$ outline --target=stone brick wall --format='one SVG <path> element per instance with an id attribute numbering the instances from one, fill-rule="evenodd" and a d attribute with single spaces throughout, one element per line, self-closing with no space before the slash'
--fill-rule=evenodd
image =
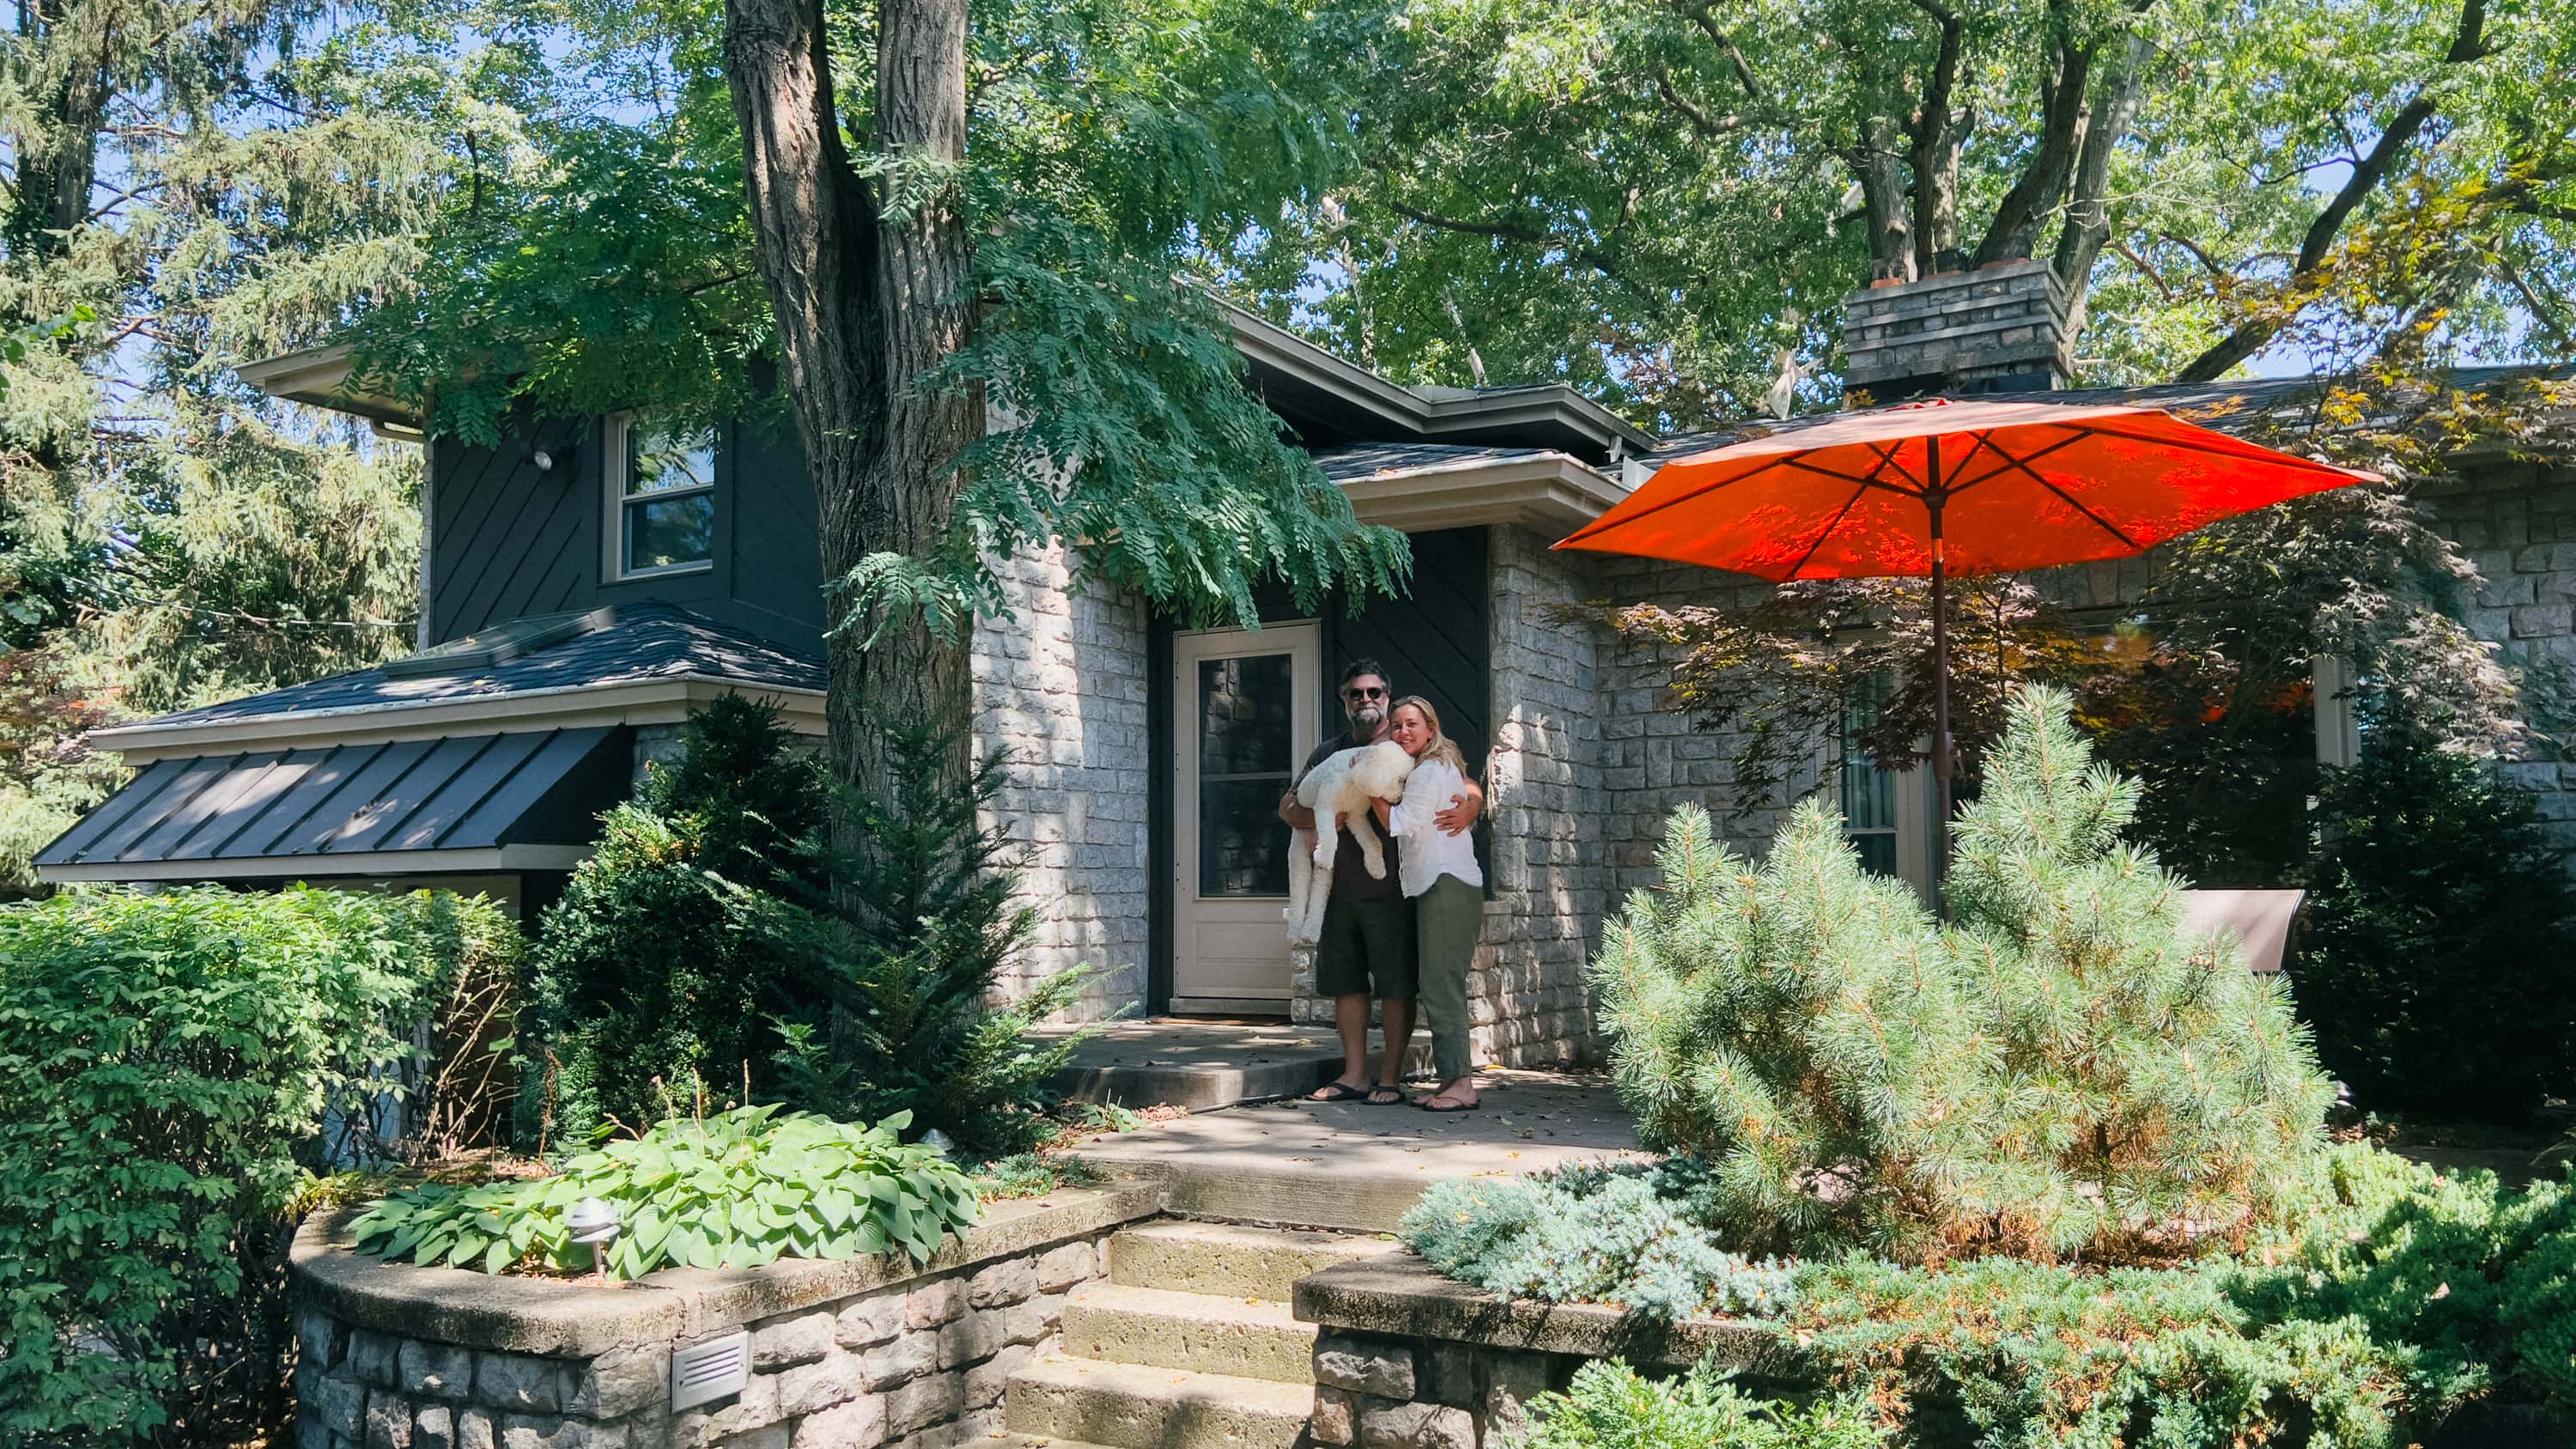
<path id="1" fill-rule="evenodd" d="M 1724 839 L 1748 854 L 1764 851 L 1786 808 L 1817 786 L 1816 770 L 1800 773 L 1770 800 L 1740 802 L 1732 762 L 1741 740 L 1738 732 L 1700 730 L 1673 696 L 1671 681 L 1681 653 L 1676 649 L 1630 645 L 1605 637 L 1601 686 L 1605 715 L 1602 753 L 1603 837 L 1609 906 L 1614 912 L 1630 891 L 1657 883 L 1654 859 L 1669 814 L 1685 802 L 1706 808 Z M 1749 608 L 1767 596 L 1772 586 L 1758 580 L 1691 566 L 1617 557 L 1603 559 L 1600 593 L 1616 603 Z M 1742 802 L 1754 807 L 1736 814 Z"/>
<path id="2" fill-rule="evenodd" d="M 2478 567 L 2484 581 L 2467 614 L 2476 637 L 2494 643 L 2503 660 L 2526 671 L 2526 680 L 2555 674 L 2560 681 L 2576 681 L 2576 465 L 2497 461 L 2464 469 L 2462 477 L 2428 484 L 2424 490 L 2442 529 Z M 2554 761 L 2536 744 L 2503 767 L 2508 778 L 2535 793 L 2550 836 L 2576 872 L 2576 761 Z"/>
<path id="3" fill-rule="evenodd" d="M 1107 1273 L 1105 1241 L 1122 1221 L 1152 1212 L 1151 1190 L 1020 1214 L 976 1249 L 978 1228 L 924 1271 L 835 1296 L 813 1288 L 815 1277 L 865 1265 L 782 1263 L 753 1274 L 662 1274 L 620 1291 L 481 1277 L 484 1291 L 455 1283 L 460 1271 L 355 1262 L 345 1243 L 298 1240 L 297 1449 L 945 1449 L 998 1431 L 1007 1377 L 1054 1345 L 1070 1289 Z M 752 1375 L 741 1393 L 674 1414 L 668 1367 L 674 1348 L 748 1330 Z M 516 1318 L 503 1304 L 536 1286 L 589 1295 L 602 1321 L 584 1332 L 579 1306 Z M 352 1294 L 352 1277 L 376 1286 Z"/>
<path id="4" fill-rule="evenodd" d="M 1493 739 L 1486 770 L 1491 838 L 1490 899 L 1470 984 L 1469 1004 L 1479 1062 L 1532 1065 L 1589 1060 L 1595 1048 L 1584 967 L 1599 938 L 1607 887 L 1601 867 L 1605 805 L 1604 712 L 1598 630 L 1554 616 L 1554 607 L 1584 603 L 1594 591 L 1586 561 L 1548 551 L 1546 540 L 1520 527 L 1491 529 Z"/>
<path id="5" fill-rule="evenodd" d="M 992 817 L 1024 851 L 1021 898 L 1038 912 L 1038 937 L 1002 993 L 1015 998 L 1034 980 L 1078 965 L 1095 971 L 1071 1019 L 1096 1021 L 1144 1004 L 1148 951 L 1147 624 L 1141 600 L 1095 587 L 1075 596 L 1064 551 L 1058 547 L 998 562 L 1013 618 L 979 621 L 973 643 L 978 747 L 1010 749 L 1012 759 Z"/>
<path id="6" fill-rule="evenodd" d="M 1317 1444 L 1373 1449 L 1497 1449 L 1525 1423 L 1524 1403 L 1542 1392 L 1562 1389 L 1584 1360 L 1573 1356 L 1405 1336 L 1352 1333 L 1327 1329 L 1318 1336 L 1314 1358 L 1316 1399 L 1309 1432 Z"/>

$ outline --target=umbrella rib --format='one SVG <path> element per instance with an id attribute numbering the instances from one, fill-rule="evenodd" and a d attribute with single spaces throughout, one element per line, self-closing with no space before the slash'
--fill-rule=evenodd
<path id="1" fill-rule="evenodd" d="M 2135 435 L 2114 429 L 2100 428 L 2088 424 L 2081 426 L 2081 432 L 2091 435 L 2195 451 L 2240 462 L 2295 465 L 2302 468 L 2350 477 L 2356 471 L 2230 438 L 2230 442 L 2252 451 L 2240 452 L 2214 447 L 2187 439 Z"/>
<path id="2" fill-rule="evenodd" d="M 1811 541 L 1805 551 L 1784 577 L 1784 581 L 1794 580 L 1813 555 L 1838 527 L 1851 510 L 1874 484 L 1865 478 L 1844 504 Z"/>
<path id="3" fill-rule="evenodd" d="M 2055 483 L 2040 474 L 2025 461 L 2006 452 L 1999 447 L 1993 449 L 1996 455 L 2058 497 L 2110 534 L 2126 547 L 2134 551 L 2142 547 L 2121 530 Z"/>
<path id="4" fill-rule="evenodd" d="M 1791 462 L 1787 454 L 1744 473 L 1710 484 L 1642 509 L 1625 518 L 1617 520 L 1616 526 L 1623 529 L 1664 510 L 1720 490 Z M 1602 531 L 1603 520 L 1597 520 L 1563 542 L 1568 544 L 1595 536 Z"/>
<path id="5" fill-rule="evenodd" d="M 2069 424 L 2047 424 L 2045 425 L 2070 428 L 2070 435 L 2046 446 L 2022 459 L 2016 459 L 1996 445 L 1989 449 L 2009 465 L 2022 465 L 2027 472 L 2027 465 L 2082 440 L 2088 433 Z M 1972 487 L 2000 476 L 2007 469 L 1999 468 L 1948 489 L 1949 494 L 1954 497 Z M 1982 445 L 1991 441 L 1991 430 L 1977 435 Z"/>

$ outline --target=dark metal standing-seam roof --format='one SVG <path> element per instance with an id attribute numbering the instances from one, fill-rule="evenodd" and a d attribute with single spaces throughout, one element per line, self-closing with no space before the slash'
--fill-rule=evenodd
<path id="1" fill-rule="evenodd" d="M 631 743 L 624 726 L 603 726 L 166 759 L 156 762 L 38 855 L 37 866 L 87 866 L 295 859 L 394 852 L 491 849 L 509 844 L 585 844 L 597 813 L 623 796 L 629 778 Z"/>

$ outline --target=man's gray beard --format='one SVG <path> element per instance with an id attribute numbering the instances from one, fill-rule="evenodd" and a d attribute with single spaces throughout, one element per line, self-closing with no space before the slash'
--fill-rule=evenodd
<path id="1" fill-rule="evenodd" d="M 1364 705 L 1348 712 L 1348 717 L 1354 732 L 1373 734 L 1383 725 L 1385 717 L 1383 709 L 1373 706 Z"/>

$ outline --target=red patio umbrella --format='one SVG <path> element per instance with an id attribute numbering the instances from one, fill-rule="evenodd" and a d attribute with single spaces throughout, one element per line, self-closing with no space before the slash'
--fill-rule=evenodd
<path id="1" fill-rule="evenodd" d="M 1944 582 L 1948 576 L 2022 570 L 2131 555 L 2214 521 L 2375 476 L 2289 455 L 2183 421 L 2155 407 L 1939 398 L 1788 427 L 1667 463 L 1619 504 L 1554 546 L 1693 563 L 1770 579 L 1930 576 L 1936 675 L 1933 763 L 1940 794 L 1940 858 L 1946 858 L 1952 765 Z"/>

